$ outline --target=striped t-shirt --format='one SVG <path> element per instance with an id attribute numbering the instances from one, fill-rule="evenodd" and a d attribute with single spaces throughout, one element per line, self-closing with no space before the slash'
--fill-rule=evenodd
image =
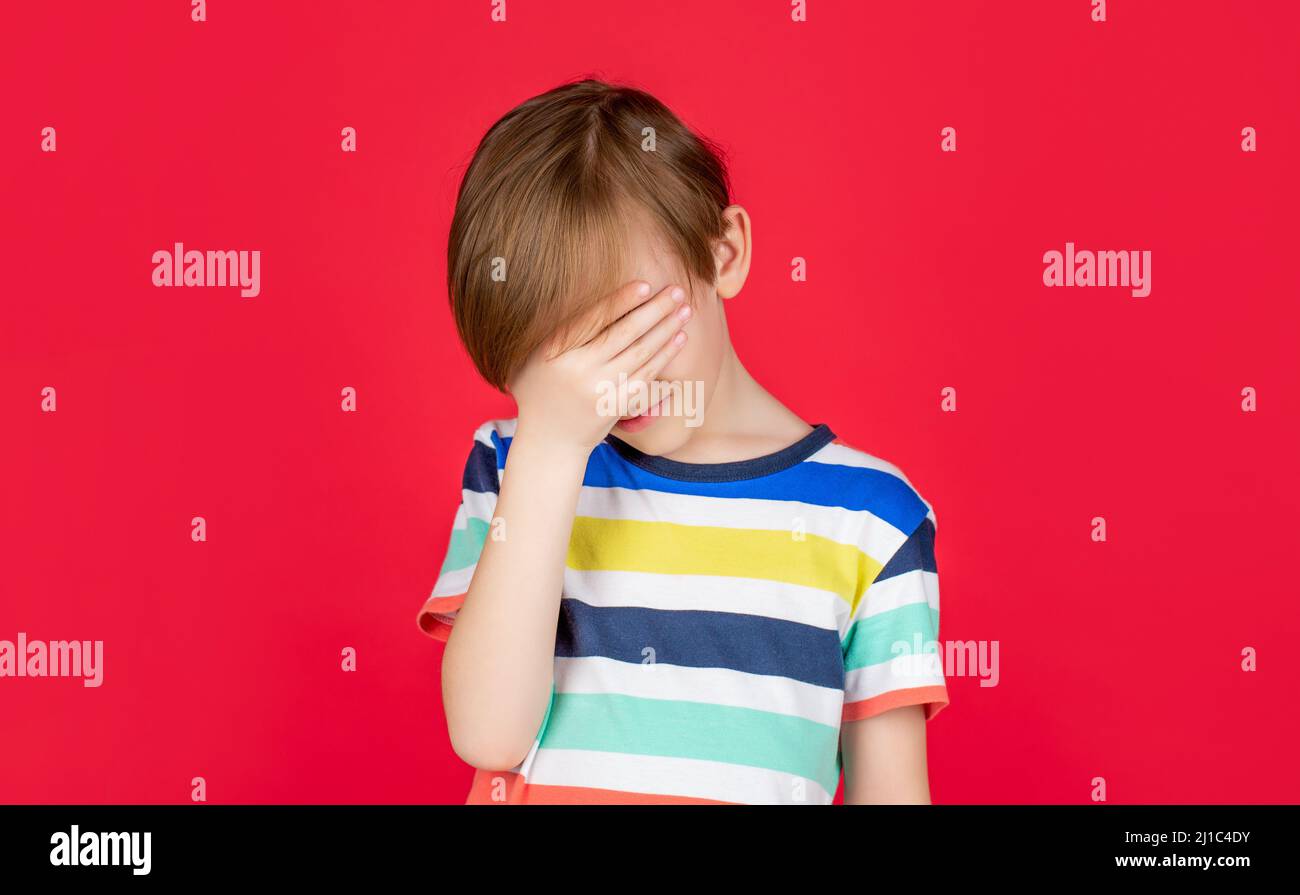
<path id="1" fill-rule="evenodd" d="M 841 724 L 918 703 L 930 719 L 949 701 L 937 647 L 939 600 L 934 552 L 935 514 L 895 466 L 839 442 L 825 424 L 784 450 L 756 459 L 716 464 L 685 463 L 645 454 L 612 435 L 593 450 L 586 468 L 569 545 L 556 633 L 553 690 L 544 720 L 523 763 L 507 771 L 477 771 L 466 803 L 831 803 L 839 782 Z M 442 571 L 419 615 L 420 628 L 436 639 L 446 640 L 488 534 L 516 421 L 488 421 L 477 430 L 463 476 L 462 497 Z"/>

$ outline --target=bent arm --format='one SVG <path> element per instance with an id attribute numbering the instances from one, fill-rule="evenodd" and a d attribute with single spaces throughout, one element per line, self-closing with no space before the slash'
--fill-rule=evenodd
<path id="1" fill-rule="evenodd" d="M 531 441 L 521 428 L 511 444 L 492 525 L 464 600 L 450 634 L 442 662 L 442 690 L 452 748 L 467 764 L 487 770 L 511 769 L 523 761 L 544 718 L 553 685 L 554 648 L 566 556 L 587 456 L 572 447 Z"/>

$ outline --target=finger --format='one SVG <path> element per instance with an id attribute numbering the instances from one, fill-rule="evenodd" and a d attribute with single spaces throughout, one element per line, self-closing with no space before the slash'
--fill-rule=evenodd
<path id="1" fill-rule="evenodd" d="M 647 300 L 651 293 L 652 286 L 643 280 L 632 280 L 598 301 L 572 324 L 570 331 L 573 337 L 568 343 L 574 345 L 585 345 L 602 336 L 611 324 Z"/>
<path id="2" fill-rule="evenodd" d="M 685 292 L 678 286 L 669 286 L 622 316 L 609 326 L 603 335 L 591 343 L 611 358 L 617 356 L 680 307 L 689 307 L 684 304 Z"/>
<path id="3" fill-rule="evenodd" d="M 679 330 L 639 369 L 630 378 L 637 381 L 653 382 L 679 352 L 686 343 L 689 334 L 684 330 Z"/>
<path id="4" fill-rule="evenodd" d="M 681 401 L 681 382 L 659 382 L 658 377 L 686 343 L 686 329 L 681 329 L 640 369 L 629 379 L 623 405 L 628 408 L 628 414 L 635 416 L 646 414 L 676 394 L 676 401 Z"/>
<path id="5" fill-rule="evenodd" d="M 637 370 L 646 364 L 661 348 L 667 344 L 692 315 L 693 309 L 685 303 L 678 305 L 674 302 L 675 311 L 662 318 L 651 328 L 613 358 L 611 362 L 617 369 L 630 372 Z"/>

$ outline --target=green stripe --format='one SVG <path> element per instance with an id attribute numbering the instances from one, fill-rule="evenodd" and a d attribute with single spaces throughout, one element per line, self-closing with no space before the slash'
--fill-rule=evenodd
<path id="1" fill-rule="evenodd" d="M 916 635 L 920 635 L 922 649 L 934 649 L 929 644 L 937 639 L 938 611 L 931 608 L 927 602 L 919 602 L 860 619 L 852 624 L 843 642 L 845 672 L 891 660 L 900 655 L 908 655 L 913 651 Z M 906 644 L 907 652 L 895 652 L 892 648 L 898 641 Z"/>
<path id="2" fill-rule="evenodd" d="M 839 774 L 837 728 L 793 716 L 745 708 L 689 701 L 649 699 L 618 694 L 557 693 L 539 748 L 590 750 L 714 761 L 779 771 L 816 781 L 831 794 L 836 790 Z"/>
<path id="3" fill-rule="evenodd" d="M 461 569 L 474 565 L 480 556 L 490 526 L 488 522 L 479 518 L 469 517 L 466 529 L 453 529 L 448 551 L 441 571 L 444 573 Z"/>

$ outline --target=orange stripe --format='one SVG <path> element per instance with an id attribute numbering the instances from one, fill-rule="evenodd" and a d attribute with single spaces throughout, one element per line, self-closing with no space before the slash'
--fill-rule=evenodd
<path id="1" fill-rule="evenodd" d="M 479 769 L 475 774 L 465 805 L 535 804 L 606 805 L 624 804 L 635 805 L 663 804 L 668 805 L 705 804 L 717 805 L 732 804 L 713 800 L 676 796 L 639 793 L 582 787 L 529 784 L 521 775 L 507 771 L 486 771 Z"/>
<path id="2" fill-rule="evenodd" d="M 941 684 L 890 691 L 867 699 L 846 704 L 843 708 L 842 721 L 848 722 L 866 719 L 898 707 L 920 704 L 925 704 L 926 720 L 930 720 L 949 703 L 946 687 Z"/>
<path id="3" fill-rule="evenodd" d="M 452 626 L 434 613 L 444 613 L 458 610 L 462 605 L 466 595 L 462 593 L 458 595 L 435 597 L 428 598 L 417 615 L 417 623 L 422 631 L 436 640 L 446 642 Z"/>

